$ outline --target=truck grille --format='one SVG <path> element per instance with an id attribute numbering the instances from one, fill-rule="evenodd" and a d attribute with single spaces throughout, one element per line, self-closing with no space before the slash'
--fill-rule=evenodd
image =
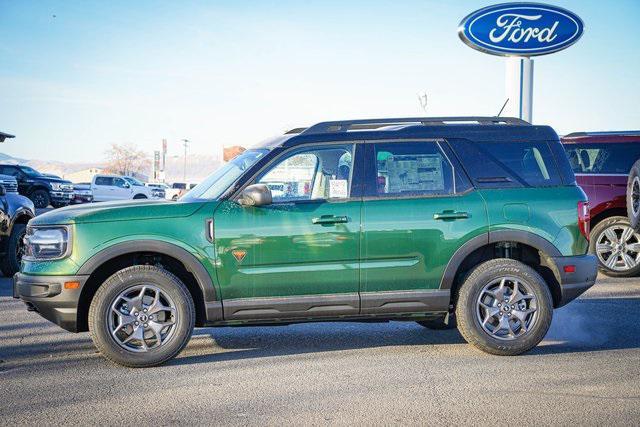
<path id="1" fill-rule="evenodd" d="M 4 186 L 7 192 L 17 193 L 18 191 L 17 181 L 13 180 L 0 180 L 0 185 Z"/>
<path id="2" fill-rule="evenodd" d="M 73 191 L 74 189 L 73 185 L 71 184 L 61 184 L 60 187 L 62 191 Z"/>

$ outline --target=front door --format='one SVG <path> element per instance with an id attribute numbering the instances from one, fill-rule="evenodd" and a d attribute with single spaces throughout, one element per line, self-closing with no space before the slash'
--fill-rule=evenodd
<path id="1" fill-rule="evenodd" d="M 442 141 L 394 141 L 367 144 L 364 203 L 363 201 L 363 235 L 361 268 L 362 314 L 440 311 L 445 310 L 450 302 L 448 290 L 438 290 L 447 264 L 454 253 L 465 241 L 486 231 L 487 217 L 483 199 L 471 186 L 458 164 L 450 161 L 453 155 Z"/>
<path id="2" fill-rule="evenodd" d="M 250 183 L 263 183 L 270 187 L 273 199 L 272 205 L 255 207 L 241 206 L 232 200 L 223 201 L 214 214 L 214 221 L 217 270 L 223 301 L 225 319 L 260 319 L 333 317 L 357 314 L 359 310 L 359 259 L 361 198 L 353 177 L 354 173 L 355 144 L 316 144 L 292 149 L 282 154 L 263 169 Z"/>

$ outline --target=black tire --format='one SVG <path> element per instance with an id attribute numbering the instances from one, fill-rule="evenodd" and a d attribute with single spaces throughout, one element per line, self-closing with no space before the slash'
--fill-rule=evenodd
<path id="1" fill-rule="evenodd" d="M 456 328 L 457 326 L 455 314 L 449 314 L 448 322 L 446 321 L 445 316 L 415 322 L 426 328 L 433 330 L 451 330 Z"/>
<path id="2" fill-rule="evenodd" d="M 178 195 L 174 195 L 172 198 L 173 201 L 177 201 L 178 199 Z"/>
<path id="3" fill-rule="evenodd" d="M 621 231 L 626 227 L 630 227 L 630 222 L 628 218 L 624 216 L 612 216 L 601 221 L 590 231 L 589 252 L 597 256 L 598 262 L 598 267 L 601 272 L 611 277 L 632 277 L 637 276 L 640 272 L 640 261 L 635 267 L 629 268 L 622 268 L 622 258 L 617 258 L 621 261 L 616 263 L 615 268 L 607 266 L 606 261 L 609 261 L 608 253 L 597 253 L 596 248 L 603 238 L 607 237 L 602 235 L 608 230 L 613 230 L 617 236 L 621 237 Z M 631 239 L 631 243 L 640 243 L 640 236 L 635 233 Z M 630 253 L 634 259 L 637 253 Z M 623 250 L 626 252 L 626 245 Z"/>
<path id="4" fill-rule="evenodd" d="M 19 223 L 14 225 L 11 234 L 8 238 L 5 256 L 0 261 L 0 269 L 5 277 L 11 277 L 19 271 L 24 248 L 24 244 L 23 240 L 26 230 L 26 225 Z"/>
<path id="5" fill-rule="evenodd" d="M 460 288 L 456 310 L 456 314 L 458 329 L 466 341 L 482 351 L 496 355 L 516 355 L 526 352 L 534 347 L 544 338 L 552 321 L 553 309 L 552 297 L 549 289 L 543 278 L 532 268 L 518 261 L 509 259 L 495 259 L 482 263 L 473 269 Z M 537 308 L 531 315 L 529 326 L 526 332 L 519 330 L 522 334 L 509 339 L 500 339 L 486 331 L 479 320 L 479 299 L 486 285 L 493 283 L 503 278 L 512 278 L 519 281 L 519 290 L 526 284 L 526 291 L 535 297 Z M 506 303 L 498 311 L 502 316 L 502 310 L 508 308 Z M 499 331 L 503 329 L 495 328 Z"/>
<path id="6" fill-rule="evenodd" d="M 633 165 L 629 173 L 627 185 L 627 193 L 626 197 L 627 203 L 627 213 L 630 225 L 635 231 L 640 231 L 640 158 Z"/>
<path id="7" fill-rule="evenodd" d="M 159 267 L 145 265 L 129 267 L 119 271 L 106 280 L 97 291 L 91 303 L 88 318 L 89 330 L 95 345 L 106 358 L 118 364 L 129 367 L 149 367 L 159 365 L 173 358 L 180 353 L 187 344 L 192 334 L 195 322 L 195 311 L 193 299 L 185 285 L 173 274 Z M 122 293 L 144 284 L 154 286 L 159 289 L 171 299 L 175 306 L 175 324 L 170 336 L 158 348 L 150 348 L 144 352 L 137 352 L 123 348 L 110 333 L 109 316 L 111 312 L 111 306 Z"/>
<path id="8" fill-rule="evenodd" d="M 31 193 L 29 197 L 34 204 L 34 208 L 40 209 L 47 208 L 50 204 L 50 198 L 49 194 L 46 190 L 42 189 L 37 189 Z"/>
<path id="9" fill-rule="evenodd" d="M 135 199 L 147 199 L 147 196 L 143 194 L 137 194 L 132 198 Z"/>

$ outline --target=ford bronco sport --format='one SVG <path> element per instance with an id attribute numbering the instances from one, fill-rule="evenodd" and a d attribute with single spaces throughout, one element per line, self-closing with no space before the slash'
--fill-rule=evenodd
<path id="1" fill-rule="evenodd" d="M 241 153 L 177 201 L 130 201 L 68 207 L 39 216 L 29 223 L 21 272 L 14 277 L 14 296 L 23 299 L 32 310 L 72 332 L 89 331 L 97 347 L 108 359 L 130 367 L 154 366 L 175 357 L 186 345 L 195 326 L 219 326 L 318 321 L 414 321 L 433 329 L 456 325 L 465 339 L 481 350 L 498 355 L 516 355 L 531 349 L 543 339 L 551 323 L 553 308 L 563 306 L 593 285 L 596 277 L 596 258 L 587 254 L 589 209 L 586 196 L 576 181 L 556 133 L 548 126 L 534 126 L 514 118 L 416 118 L 327 122 L 289 132 Z M 281 192 L 271 193 L 269 183 L 283 184 Z"/>
<path id="2" fill-rule="evenodd" d="M 636 276 L 640 271 L 640 233 L 634 231 L 630 226 L 626 200 L 628 176 L 634 162 L 640 158 L 640 131 L 623 131 L 621 132 L 576 132 L 565 136 L 561 139 L 578 183 L 588 196 L 591 208 L 591 225 L 590 252 L 597 256 L 600 270 L 607 275 L 621 277 Z"/>

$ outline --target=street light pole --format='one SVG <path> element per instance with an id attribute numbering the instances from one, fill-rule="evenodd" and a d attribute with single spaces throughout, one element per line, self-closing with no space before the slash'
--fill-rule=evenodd
<path id="1" fill-rule="evenodd" d="M 186 175 L 187 155 L 187 148 L 189 142 L 191 142 L 187 139 L 182 139 L 183 143 L 184 151 L 184 159 L 183 178 L 183 182 L 187 183 L 186 182 Z"/>

